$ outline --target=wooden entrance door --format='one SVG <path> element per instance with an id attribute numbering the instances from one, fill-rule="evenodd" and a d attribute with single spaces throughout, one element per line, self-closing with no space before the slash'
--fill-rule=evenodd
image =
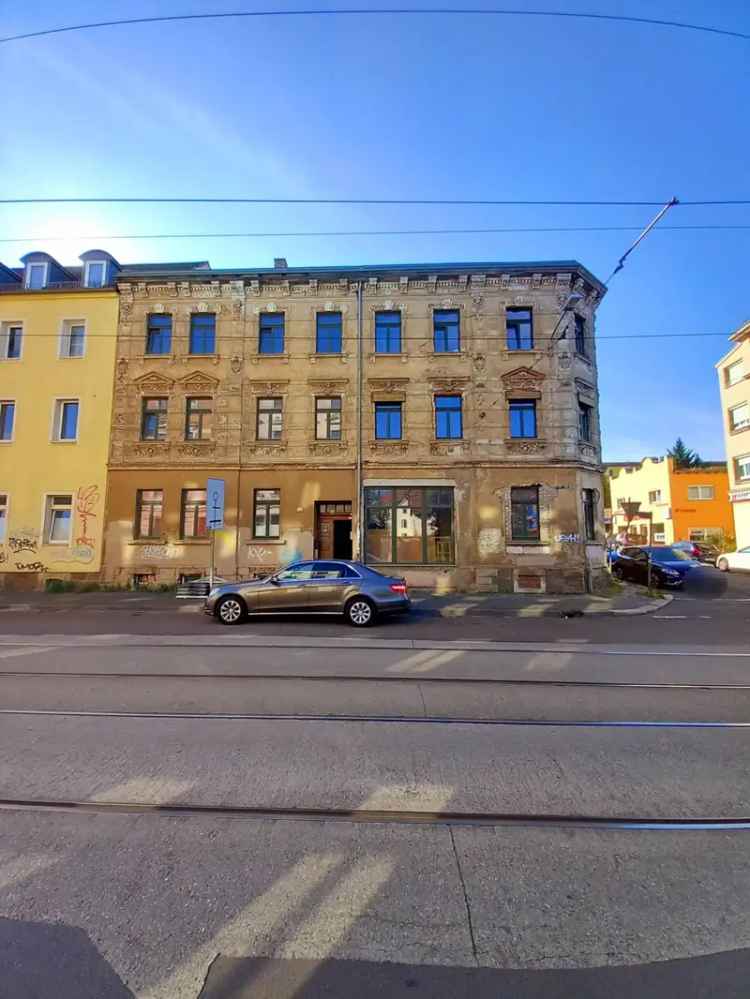
<path id="1" fill-rule="evenodd" d="M 352 559 L 352 529 L 351 502 L 344 501 L 340 502 L 318 502 L 317 518 L 316 557 L 320 559 Z"/>

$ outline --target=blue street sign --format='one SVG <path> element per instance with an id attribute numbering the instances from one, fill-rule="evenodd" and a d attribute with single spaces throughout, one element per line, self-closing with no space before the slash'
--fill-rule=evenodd
<path id="1" fill-rule="evenodd" d="M 224 506 L 225 484 L 223 479 L 209 478 L 207 481 L 207 527 L 212 530 L 224 528 Z"/>

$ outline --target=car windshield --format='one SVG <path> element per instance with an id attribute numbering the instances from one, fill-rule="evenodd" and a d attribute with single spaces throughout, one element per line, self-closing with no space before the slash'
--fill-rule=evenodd
<path id="1" fill-rule="evenodd" d="M 690 561 L 689 556 L 683 551 L 679 549 L 671 547 L 653 548 L 648 549 L 652 561 L 657 562 L 684 561 Z"/>

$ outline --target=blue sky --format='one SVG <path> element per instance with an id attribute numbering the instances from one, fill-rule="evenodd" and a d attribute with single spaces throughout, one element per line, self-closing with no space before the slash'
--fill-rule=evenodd
<path id="1" fill-rule="evenodd" d="M 0 169 L 6 196 L 215 195 L 302 197 L 399 197 L 544 199 L 727 199 L 748 197 L 750 42 L 647 26 L 551 19 L 414 16 L 223 20 L 103 29 L 18 42 L 0 47 L 6 126 L 0 144 Z M 101 245 L 122 260 L 209 259 L 214 266 L 269 266 L 274 256 L 285 255 L 291 265 L 352 263 L 576 258 L 604 280 L 635 234 L 590 232 L 207 240 L 110 240 L 101 235 L 137 233 L 611 225 L 644 225 L 655 212 L 648 208 L 233 206 L 68 206 L 0 208 L 0 236 L 66 237 L 0 244 L 0 260 L 11 265 L 30 249 L 46 249 L 69 264 L 85 249 Z M 616 459 L 663 453 L 679 434 L 705 457 L 724 456 L 715 363 L 729 347 L 723 336 L 659 339 L 634 338 L 634 333 L 729 333 L 749 318 L 748 231 L 654 232 L 613 281 L 598 320 L 599 358 L 605 458 Z M 88 20 L 229 9 L 215 0 L 113 3 L 3 4 L 3 34 Z M 746 2 L 602 2 L 589 11 L 686 20 L 750 32 L 750 9 Z M 673 209 L 667 224 L 750 224 L 750 206 Z"/>

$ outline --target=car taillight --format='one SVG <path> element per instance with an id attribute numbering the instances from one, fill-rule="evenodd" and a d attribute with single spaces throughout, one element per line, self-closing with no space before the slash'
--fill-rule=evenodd
<path id="1" fill-rule="evenodd" d="M 407 587 L 406 583 L 394 583 L 389 585 L 392 592 L 407 595 Z"/>

